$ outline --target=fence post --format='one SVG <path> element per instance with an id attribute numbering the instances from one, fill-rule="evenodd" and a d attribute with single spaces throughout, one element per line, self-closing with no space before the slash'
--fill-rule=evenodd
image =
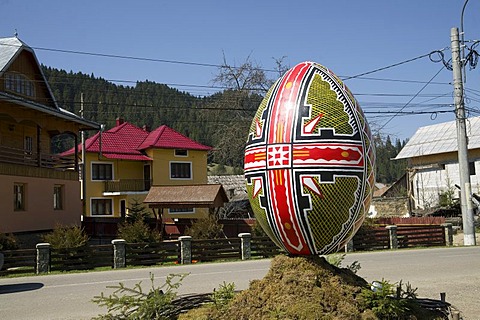
<path id="1" fill-rule="evenodd" d="M 449 246 L 453 246 L 453 227 L 452 223 L 445 223 L 441 225 L 445 228 L 445 235 L 446 245 Z"/>
<path id="2" fill-rule="evenodd" d="M 44 273 L 49 273 L 50 271 L 50 249 L 51 245 L 48 243 L 38 243 L 36 246 L 36 272 L 37 274 Z"/>
<path id="3" fill-rule="evenodd" d="M 180 248 L 181 258 L 180 260 L 181 264 L 191 264 L 192 258 L 191 246 L 192 238 L 191 236 L 181 236 L 178 238 L 180 242 Z"/>
<path id="4" fill-rule="evenodd" d="M 352 252 L 354 251 L 354 247 L 353 236 L 347 243 L 345 246 L 345 252 Z"/>
<path id="5" fill-rule="evenodd" d="M 241 259 L 244 260 L 249 260 L 251 257 L 251 233 L 239 233 L 238 236 L 241 240 Z"/>
<path id="6" fill-rule="evenodd" d="M 111 242 L 113 246 L 113 268 L 116 269 L 121 268 L 125 268 L 127 264 L 126 261 L 126 240 L 122 239 L 115 239 L 111 241 Z"/>
<path id="7" fill-rule="evenodd" d="M 395 225 L 390 225 L 386 226 L 387 231 L 388 229 L 389 235 L 390 245 L 390 249 L 398 249 L 398 243 L 397 230 L 397 226 Z"/>

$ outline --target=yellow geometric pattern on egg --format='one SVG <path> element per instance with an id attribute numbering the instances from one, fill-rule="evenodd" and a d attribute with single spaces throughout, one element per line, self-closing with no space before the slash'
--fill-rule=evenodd
<path id="1" fill-rule="evenodd" d="M 319 184 L 323 196 L 320 198 L 313 195 L 308 189 L 304 188 L 304 193 L 310 193 L 312 197 L 312 209 L 308 214 L 308 221 L 314 236 L 316 248 L 322 248 L 331 243 L 333 238 L 337 235 L 341 233 L 343 224 L 349 220 L 351 210 L 355 203 L 355 194 L 358 190 L 360 181 L 358 179 L 350 177 L 336 177 L 335 183 Z"/>
<path id="2" fill-rule="evenodd" d="M 257 224 L 259 223 L 263 230 L 278 247 L 282 247 L 282 246 L 275 237 L 273 232 L 268 223 L 265 209 L 261 207 L 260 200 L 259 196 L 253 198 L 253 185 L 246 184 L 246 186 L 248 197 L 250 200 L 250 204 L 255 216 Z"/>
<path id="3" fill-rule="evenodd" d="M 260 129 L 263 130 L 264 123 L 262 121 L 262 116 L 268 104 L 268 102 L 274 90 L 277 83 L 278 83 L 278 79 L 277 82 L 273 85 L 270 88 L 267 92 L 265 96 L 262 100 L 255 114 L 249 130 L 249 133 L 254 135 L 255 139 L 256 138 L 255 134 L 257 130 L 257 125 L 260 125 Z"/>
<path id="4" fill-rule="evenodd" d="M 352 134 L 353 130 L 349 122 L 349 116 L 344 109 L 344 104 L 337 99 L 337 93 L 333 90 L 328 82 L 323 80 L 319 74 L 315 74 L 308 92 L 307 103 L 312 105 L 312 118 L 314 118 L 321 115 L 322 117 L 317 130 L 321 128 L 334 128 L 337 134 Z"/>

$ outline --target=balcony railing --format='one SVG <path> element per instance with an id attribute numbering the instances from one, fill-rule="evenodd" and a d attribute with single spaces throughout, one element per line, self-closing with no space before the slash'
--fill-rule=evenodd
<path id="1" fill-rule="evenodd" d="M 104 192 L 135 192 L 148 191 L 152 183 L 152 180 L 136 179 L 122 179 L 120 180 L 112 180 L 104 182 Z"/>
<path id="2" fill-rule="evenodd" d="M 75 159 L 72 157 L 61 157 L 57 155 L 44 153 L 39 154 L 22 149 L 15 148 L 4 146 L 0 146 L 0 162 L 13 164 L 20 165 L 37 167 L 48 168 L 61 171 L 67 171 L 65 170 L 75 171 Z"/>

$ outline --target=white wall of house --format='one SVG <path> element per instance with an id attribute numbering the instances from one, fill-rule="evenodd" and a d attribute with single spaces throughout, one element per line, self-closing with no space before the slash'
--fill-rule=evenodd
<path id="1" fill-rule="evenodd" d="M 454 186 L 456 185 L 460 185 L 460 181 L 458 163 L 450 163 L 438 168 L 417 168 L 415 173 L 411 176 L 412 186 L 413 188 L 412 193 L 416 209 L 426 209 L 439 206 L 440 194 L 447 192 L 449 190 L 453 190 L 456 198 L 460 198 L 460 190 Z M 472 190 L 472 192 L 480 194 L 480 161 L 475 161 L 475 174 L 470 175 L 470 179 Z"/>

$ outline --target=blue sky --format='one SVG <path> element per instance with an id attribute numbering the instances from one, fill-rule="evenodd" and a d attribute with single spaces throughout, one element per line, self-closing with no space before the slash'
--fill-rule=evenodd
<path id="1" fill-rule="evenodd" d="M 223 62 L 223 54 L 231 65 L 240 65 L 248 57 L 266 69 L 274 69 L 274 58 L 286 56 L 285 61 L 290 67 L 301 61 L 310 60 L 323 64 L 341 77 L 354 76 L 446 48 L 444 52 L 446 59 L 450 59 L 450 28 L 460 26 L 460 16 L 464 0 L 412 0 L 396 1 L 380 0 L 348 1 L 344 0 L 330 1 L 298 0 L 294 2 L 265 0 L 221 1 L 123 1 L 119 0 L 83 1 L 66 1 L 0 0 L 0 37 L 12 36 L 16 30 L 20 39 L 35 49 L 39 61 L 45 65 L 65 70 L 90 74 L 109 80 L 136 81 L 148 80 L 166 84 L 196 95 L 208 95 L 215 92 L 212 80 L 218 70 L 214 67 L 189 65 L 183 62 L 218 65 Z M 454 119 L 453 113 L 434 113 L 440 111 L 453 110 L 452 73 L 427 57 L 386 70 L 363 77 L 344 81 L 362 106 L 373 128 L 396 139 L 408 139 L 418 127 Z M 464 17 L 465 40 L 480 39 L 480 0 L 469 0 Z M 471 71 L 467 70 L 467 108 L 473 109 L 469 116 L 480 116 L 480 67 Z M 183 63 L 153 62 L 64 53 L 39 48 L 66 50 L 182 62 Z M 402 110 L 428 113 L 409 115 L 384 114 Z"/>

